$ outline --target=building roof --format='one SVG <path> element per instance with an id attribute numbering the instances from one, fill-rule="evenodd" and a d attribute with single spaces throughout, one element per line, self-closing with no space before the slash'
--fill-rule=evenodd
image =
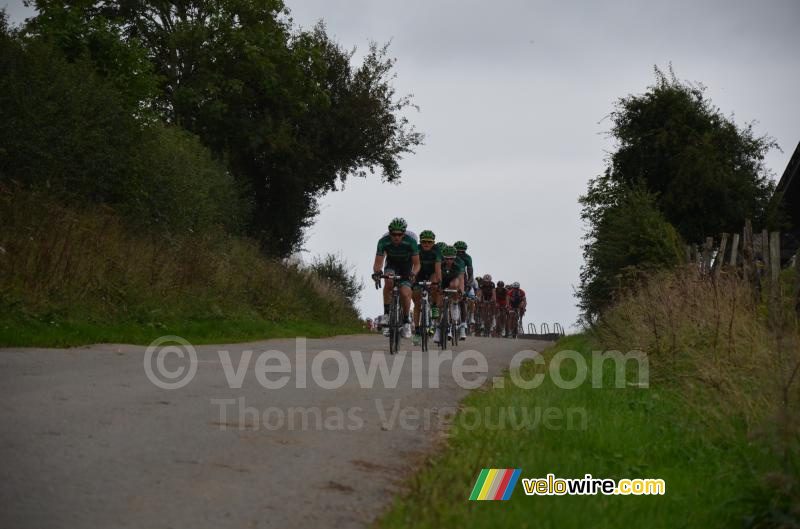
<path id="1" fill-rule="evenodd" d="M 800 176 L 797 175 L 800 173 L 800 144 L 799 142 L 776 188 L 776 194 L 784 198 L 789 199 L 794 198 L 796 201 L 800 194 Z M 797 202 L 788 202 L 787 205 L 794 204 Z M 797 208 L 800 209 L 800 204 Z"/>
<path id="2" fill-rule="evenodd" d="M 790 230 L 782 234 L 781 241 L 781 262 L 787 262 L 800 246 L 800 173 L 800 144 L 799 142 L 776 188 L 775 194 L 781 201 L 792 225 Z"/>

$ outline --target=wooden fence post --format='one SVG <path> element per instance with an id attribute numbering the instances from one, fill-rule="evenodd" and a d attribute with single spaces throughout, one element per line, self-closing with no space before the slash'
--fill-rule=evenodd
<path id="1" fill-rule="evenodd" d="M 732 240 L 731 252 L 730 265 L 733 268 L 735 268 L 737 264 L 737 256 L 739 241 L 739 233 L 734 233 Z"/>
<path id="2" fill-rule="evenodd" d="M 721 238 L 720 247 L 716 257 L 714 261 L 714 268 L 713 273 L 715 278 L 718 278 L 723 267 L 729 234 L 727 233 L 723 233 Z"/>
<path id="3" fill-rule="evenodd" d="M 702 266 L 702 273 L 703 277 L 707 277 L 710 273 L 711 269 L 711 254 L 713 247 L 713 237 L 707 237 L 705 243 L 703 247 L 702 257 L 703 261 Z"/>
<path id="4" fill-rule="evenodd" d="M 781 295 L 780 272 L 780 232 L 771 232 L 770 237 L 770 254 L 769 261 L 771 266 L 769 270 L 770 284 L 770 296 L 773 311 L 780 312 Z"/>
<path id="5" fill-rule="evenodd" d="M 755 286 L 752 281 L 753 260 L 752 224 L 750 219 L 746 219 L 743 234 L 742 246 L 743 264 L 743 277 L 746 285 L 754 289 L 755 291 Z"/>

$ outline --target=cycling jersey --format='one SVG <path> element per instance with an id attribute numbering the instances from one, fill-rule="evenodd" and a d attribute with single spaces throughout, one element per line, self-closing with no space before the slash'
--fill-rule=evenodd
<path id="1" fill-rule="evenodd" d="M 483 282 L 480 287 L 481 292 L 483 300 L 491 300 L 494 289 L 495 291 L 495 286 L 494 282 Z"/>
<path id="2" fill-rule="evenodd" d="M 509 291 L 506 287 L 499 287 L 495 289 L 497 298 L 497 304 L 503 306 L 507 305 L 507 299 Z"/>
<path id="3" fill-rule="evenodd" d="M 526 300 L 525 293 L 521 288 L 516 288 L 510 290 L 508 294 L 509 300 L 513 308 L 518 308 L 522 302 Z"/>
<path id="4" fill-rule="evenodd" d="M 456 258 L 461 260 L 464 264 L 464 271 L 468 268 L 472 268 L 472 257 L 466 252 L 458 252 L 458 256 Z"/>
<path id="5" fill-rule="evenodd" d="M 451 267 L 449 269 L 444 263 L 442 266 L 442 283 L 444 287 L 448 287 L 450 282 L 454 279 L 458 278 L 465 271 L 458 259 L 455 259 Z"/>
<path id="6" fill-rule="evenodd" d="M 410 264 L 413 256 L 419 255 L 419 247 L 415 239 L 406 234 L 398 245 L 393 244 L 390 235 L 383 236 L 378 242 L 376 255 L 381 256 L 385 254 L 389 263 L 402 266 L 406 264 Z"/>
<path id="7" fill-rule="evenodd" d="M 421 265 L 420 271 L 418 275 L 418 280 L 427 280 L 434 274 L 436 262 L 442 263 L 442 256 L 440 250 L 434 246 L 431 250 L 420 249 L 419 253 Z"/>

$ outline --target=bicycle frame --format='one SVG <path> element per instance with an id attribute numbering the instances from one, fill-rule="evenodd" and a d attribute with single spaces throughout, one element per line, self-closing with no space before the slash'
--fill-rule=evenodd
<path id="1" fill-rule="evenodd" d="M 421 281 L 417 283 L 421 287 L 420 314 L 420 320 L 419 322 L 421 342 L 421 350 L 424 352 L 428 351 L 428 330 L 432 323 L 431 320 L 431 314 L 429 298 L 429 291 L 431 286 L 438 283 L 427 281 Z"/>
<path id="2" fill-rule="evenodd" d="M 390 355 L 397 353 L 399 346 L 399 342 L 402 325 L 401 319 L 402 309 L 400 301 L 399 283 L 404 277 L 399 275 L 391 274 L 381 274 L 379 279 L 375 280 L 376 289 L 380 289 L 380 279 L 389 280 L 393 281 L 388 327 L 389 327 L 389 345 Z"/>

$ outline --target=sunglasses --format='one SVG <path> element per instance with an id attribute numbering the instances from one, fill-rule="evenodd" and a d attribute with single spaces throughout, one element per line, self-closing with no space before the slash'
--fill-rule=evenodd
<path id="1" fill-rule="evenodd" d="M 405 235 L 405 232 L 392 232 L 389 234 L 393 237 L 401 237 Z"/>
<path id="2" fill-rule="evenodd" d="M 430 240 L 423 240 L 422 239 L 421 244 L 434 244 L 434 241 Z"/>

